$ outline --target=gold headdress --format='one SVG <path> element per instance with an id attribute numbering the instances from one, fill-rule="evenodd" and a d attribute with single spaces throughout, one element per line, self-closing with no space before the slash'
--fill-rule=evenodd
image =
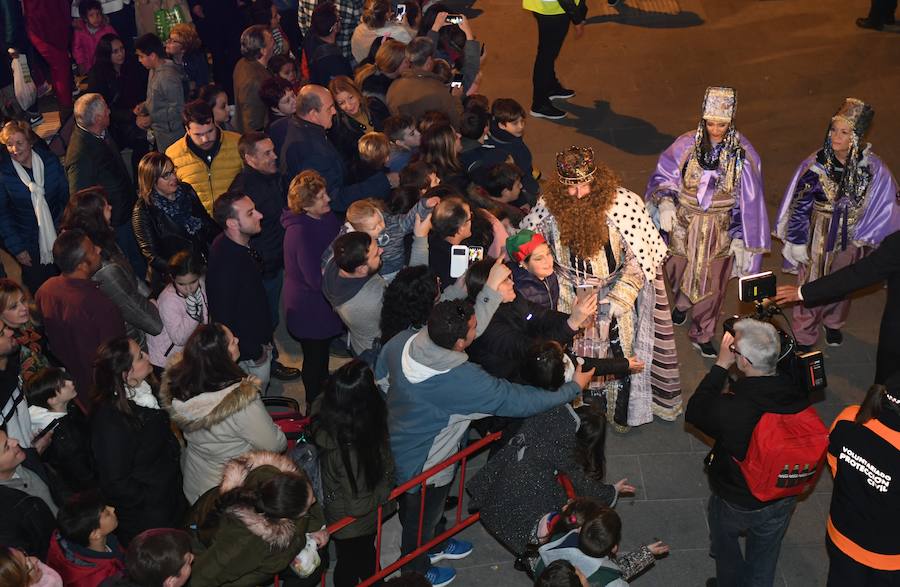
<path id="1" fill-rule="evenodd" d="M 841 119 L 847 122 L 858 139 L 861 139 L 868 129 L 874 116 L 874 111 L 871 106 L 858 99 L 849 97 L 844 100 L 841 106 L 832 118 L 832 120 Z"/>
<path id="2" fill-rule="evenodd" d="M 592 180 L 596 171 L 596 166 L 594 162 L 594 154 L 592 148 L 588 147 L 578 147 L 572 146 L 564 151 L 557 153 L 556 160 L 558 174 L 560 183 L 567 185 L 576 185 L 588 182 Z"/>
<path id="3" fill-rule="evenodd" d="M 737 99 L 735 89 L 728 87 L 708 87 L 706 91 L 703 103 L 702 118 L 709 121 L 731 123 L 735 115 Z"/>

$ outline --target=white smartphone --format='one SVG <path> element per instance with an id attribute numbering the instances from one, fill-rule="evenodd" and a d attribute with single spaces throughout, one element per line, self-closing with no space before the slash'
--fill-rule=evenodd
<path id="1" fill-rule="evenodd" d="M 406 9 L 406 4 L 402 3 L 398 3 L 395 18 L 396 22 L 403 22 L 404 16 L 405 18 L 407 7 Z"/>
<path id="2" fill-rule="evenodd" d="M 454 245 L 451 247 L 450 258 L 450 276 L 455 279 L 463 275 L 467 270 L 469 263 L 469 248 L 464 245 Z"/>

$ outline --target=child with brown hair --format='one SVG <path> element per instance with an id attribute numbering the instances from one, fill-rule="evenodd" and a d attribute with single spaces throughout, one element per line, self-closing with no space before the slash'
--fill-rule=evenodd
<path id="1" fill-rule="evenodd" d="M 379 132 L 366 132 L 358 141 L 358 148 L 360 160 L 357 170 L 357 179 L 361 181 L 366 179 L 377 173 L 385 173 L 389 171 L 386 167 L 388 166 L 391 151 L 390 142 L 386 134 Z"/>

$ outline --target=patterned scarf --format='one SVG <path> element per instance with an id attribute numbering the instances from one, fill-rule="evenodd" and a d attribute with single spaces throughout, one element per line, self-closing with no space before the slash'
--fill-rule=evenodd
<path id="1" fill-rule="evenodd" d="M 152 196 L 152 204 L 157 207 L 176 224 L 184 228 L 187 233 L 193 237 L 202 226 L 201 220 L 191 214 L 191 201 L 180 184 L 172 201 L 154 190 Z"/>

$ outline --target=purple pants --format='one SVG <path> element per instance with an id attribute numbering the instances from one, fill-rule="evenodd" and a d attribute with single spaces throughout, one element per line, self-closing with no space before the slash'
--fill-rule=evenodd
<path id="1" fill-rule="evenodd" d="M 850 306 L 849 298 L 841 301 L 809 308 L 801 304 L 794 305 L 792 325 L 796 341 L 800 345 L 812 346 L 817 342 L 819 335 L 819 328 L 820 324 L 832 329 L 840 329 L 845 325 Z M 865 255 L 864 249 L 849 244 L 846 250 L 834 253 L 830 273 L 835 272 L 858 261 Z M 807 269 L 805 265 L 799 265 L 798 272 L 798 284 L 805 283 Z"/>
<path id="2" fill-rule="evenodd" d="M 691 341 L 699 343 L 710 342 L 715 335 L 715 330 L 728 282 L 731 276 L 733 261 L 733 257 L 720 258 L 711 260 L 709 268 L 710 295 L 694 305 L 681 290 L 681 283 L 687 264 L 687 258 L 672 255 L 666 262 L 664 268 L 666 276 L 671 286 L 675 299 L 673 304 L 676 309 L 685 312 L 691 308 L 691 322 L 688 335 Z"/>

